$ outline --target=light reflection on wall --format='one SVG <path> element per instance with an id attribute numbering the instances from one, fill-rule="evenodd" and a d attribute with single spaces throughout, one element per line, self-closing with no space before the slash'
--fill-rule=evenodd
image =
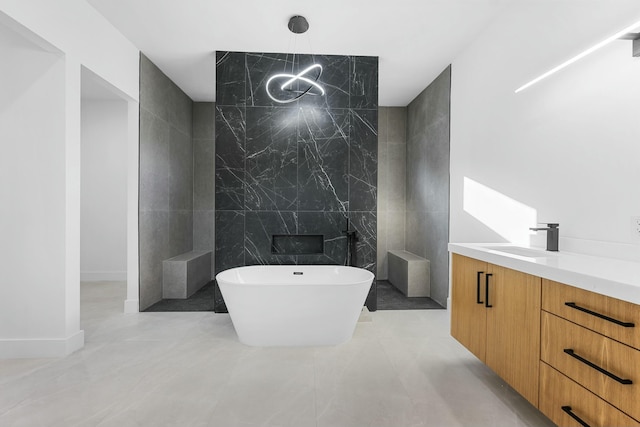
<path id="1" fill-rule="evenodd" d="M 535 226 L 537 222 L 537 210 L 467 177 L 464 177 L 463 210 L 468 213 L 498 234 L 510 243 L 529 246 L 530 241 L 530 234 L 529 227 Z"/>

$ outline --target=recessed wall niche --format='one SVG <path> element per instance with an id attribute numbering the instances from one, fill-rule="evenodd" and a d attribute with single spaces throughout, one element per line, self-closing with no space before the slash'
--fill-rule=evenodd
<path id="1" fill-rule="evenodd" d="M 346 230 L 348 221 L 358 234 L 356 264 L 376 274 L 377 145 L 378 87 L 378 57 L 276 54 L 272 53 L 216 52 L 215 195 L 215 273 L 232 267 L 259 264 L 344 264 L 347 250 Z M 326 92 L 325 96 L 308 95 L 288 104 L 279 104 L 270 99 L 265 90 L 266 81 L 272 75 L 287 70 L 300 70 L 315 62 L 322 65 L 323 71 L 320 80 Z M 272 254 L 272 235 L 324 235 L 324 254 Z M 366 302 L 369 309 L 375 310 L 375 284 Z M 223 302 L 218 292 L 216 311 L 224 311 Z"/>

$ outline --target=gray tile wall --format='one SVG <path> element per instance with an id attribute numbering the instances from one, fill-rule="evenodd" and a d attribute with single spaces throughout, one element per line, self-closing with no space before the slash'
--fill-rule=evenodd
<path id="1" fill-rule="evenodd" d="M 193 104 L 190 98 L 147 58 L 141 54 L 140 63 L 140 173 L 139 220 L 140 310 L 144 310 L 162 298 L 162 261 L 193 249 L 194 241 L 193 232 L 194 212 L 193 182 L 194 166 L 194 145 L 192 139 L 192 126 Z"/>
<path id="2" fill-rule="evenodd" d="M 214 167 L 215 159 L 215 104 L 210 102 L 195 102 L 193 106 L 193 239 L 193 250 L 201 250 L 212 251 L 211 268 L 211 277 L 213 277 L 215 270 L 213 251 L 214 251 L 215 233 L 214 221 L 215 217 L 215 171 Z"/>
<path id="3" fill-rule="evenodd" d="M 405 249 L 406 184 L 406 129 L 407 107 L 379 107 L 378 116 L 379 131 L 378 138 L 378 203 L 377 278 L 383 280 L 388 280 L 388 266 L 387 251 L 397 249 Z"/>
<path id="4" fill-rule="evenodd" d="M 429 259 L 431 263 L 431 298 L 445 307 L 448 294 L 448 275 L 449 271 L 447 245 L 449 237 L 449 147 L 451 67 L 449 66 L 413 101 L 409 105 L 407 109 L 406 186 L 406 226 L 405 230 L 406 250 Z"/>

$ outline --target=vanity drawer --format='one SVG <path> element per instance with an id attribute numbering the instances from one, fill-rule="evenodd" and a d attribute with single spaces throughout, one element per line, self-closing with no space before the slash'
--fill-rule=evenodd
<path id="1" fill-rule="evenodd" d="M 585 423 L 593 427 L 640 426 L 640 423 L 628 416 L 545 363 L 541 361 L 540 372 L 540 386 L 539 409 L 543 413 L 559 426 L 576 426 L 580 424 L 568 412 L 581 419 Z"/>
<path id="2" fill-rule="evenodd" d="M 640 420 L 640 351 L 613 340 L 556 316 L 543 311 L 541 318 L 541 359 L 548 364 L 621 410 L 635 418 Z"/>
<path id="3" fill-rule="evenodd" d="M 640 306 L 635 304 L 591 292 L 545 279 L 542 280 L 542 309 L 552 313 L 631 346 L 640 350 Z M 605 316 L 607 319 L 598 316 Z"/>

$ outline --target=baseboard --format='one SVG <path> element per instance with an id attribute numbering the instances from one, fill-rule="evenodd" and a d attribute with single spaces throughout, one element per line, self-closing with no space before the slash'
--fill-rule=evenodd
<path id="1" fill-rule="evenodd" d="M 124 305 L 124 313 L 138 313 L 139 311 L 139 300 L 135 299 L 126 299 Z"/>
<path id="2" fill-rule="evenodd" d="M 127 271 L 81 271 L 80 276 L 80 280 L 83 282 L 110 281 L 127 281 Z"/>
<path id="3" fill-rule="evenodd" d="M 84 331 L 81 330 L 65 339 L 14 339 L 4 340 L 0 339 L 0 359 L 35 358 L 62 358 L 80 349 L 84 346 Z"/>

